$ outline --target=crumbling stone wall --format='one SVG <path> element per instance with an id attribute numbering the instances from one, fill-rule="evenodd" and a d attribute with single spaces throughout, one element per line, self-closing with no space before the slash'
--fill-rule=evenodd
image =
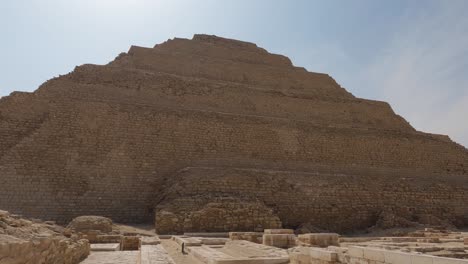
<path id="1" fill-rule="evenodd" d="M 188 168 L 173 176 L 161 196 L 162 200 L 157 207 L 156 220 L 156 228 L 159 223 L 158 215 L 162 212 L 174 218 L 185 226 L 184 232 L 191 232 L 191 224 L 194 220 L 186 216 L 186 212 L 194 212 L 200 205 L 194 206 L 190 199 L 199 200 L 199 196 L 205 197 L 205 204 L 213 200 L 207 197 L 214 195 L 222 195 L 230 197 L 249 197 L 256 200 L 270 208 L 275 216 L 279 217 L 284 227 L 295 228 L 304 222 L 324 230 L 333 230 L 342 232 L 371 227 L 377 224 L 382 213 L 395 215 L 407 221 L 425 224 L 442 224 L 435 222 L 429 223 L 425 220 L 430 216 L 461 227 L 468 224 L 468 207 L 465 202 L 468 197 L 467 180 L 449 176 L 439 180 L 425 175 L 406 175 L 401 173 L 396 177 L 390 173 L 383 175 L 361 173 L 357 175 L 350 175 L 323 173 L 314 173 L 249 169 L 231 169 L 211 167 L 201 168 Z M 164 231 L 179 231 L 180 227 L 171 229 L 165 228 Z M 244 227 L 243 231 L 253 231 L 254 229 Z M 224 219 L 224 223 L 231 221 L 229 217 Z M 396 223 L 398 227 L 402 223 Z M 376 176 L 379 180 L 375 181 Z"/>
<path id="2" fill-rule="evenodd" d="M 242 195 L 236 195 L 220 197 L 210 193 L 205 193 L 192 196 L 179 196 L 173 200 L 169 200 L 159 205 L 155 216 L 156 230 L 157 234 L 172 234 L 188 232 L 222 232 L 248 230 L 253 230 L 262 231 L 266 228 L 281 228 L 282 224 L 279 218 L 270 207 L 267 206 L 261 201 L 250 199 Z"/>
<path id="3" fill-rule="evenodd" d="M 200 36 L 192 40 L 173 40 L 152 49 L 134 47 L 106 66 L 84 65 L 67 75 L 50 80 L 33 93 L 14 94 L 0 99 L 0 207 L 29 216 L 68 222 L 78 215 L 104 215 L 118 222 L 154 222 L 154 209 L 166 201 L 160 195 L 172 187 L 172 178 L 183 168 L 200 166 L 232 168 L 248 168 L 346 175 L 355 179 L 351 194 L 365 188 L 369 180 L 386 182 L 384 175 L 396 175 L 401 178 L 409 172 L 415 178 L 424 177 L 435 186 L 450 178 L 463 180 L 468 176 L 468 151 L 446 137 L 417 132 L 403 119 L 394 113 L 386 103 L 354 98 L 327 75 L 309 72 L 293 66 L 284 57 L 270 54 L 254 45 L 207 36 Z M 296 190 L 285 188 L 282 197 L 291 207 L 305 208 L 304 218 L 292 213 L 290 217 L 278 214 L 273 201 L 266 202 L 254 195 L 249 196 L 249 203 L 272 213 L 265 213 L 273 220 L 276 214 L 283 224 L 290 226 L 309 219 L 312 215 L 321 221 L 330 221 L 328 209 L 311 209 L 297 201 Z M 323 192 L 312 204 L 328 203 L 328 193 L 344 186 L 332 177 L 323 180 Z M 371 201 L 369 209 L 352 218 L 370 224 L 370 212 L 382 210 L 388 200 L 383 197 L 379 203 Z M 427 211 L 449 219 L 458 218 L 464 209 L 458 206 L 440 215 L 441 210 L 428 207 Z M 410 191 L 394 198 L 412 199 L 411 188 L 402 180 L 401 189 Z M 448 199 L 445 192 L 453 188 L 449 185 L 441 194 L 435 188 L 430 190 L 438 200 Z M 350 224 L 334 217 L 330 227 L 343 228 Z M 350 200 L 333 196 L 344 205 Z M 295 178 L 299 183 L 310 178 Z M 456 187 L 465 188 L 467 183 L 463 182 Z M 359 208 L 365 208 L 368 203 L 361 203 Z M 229 194 L 234 199 L 244 198 Z M 221 192 L 213 198 L 224 196 Z"/>

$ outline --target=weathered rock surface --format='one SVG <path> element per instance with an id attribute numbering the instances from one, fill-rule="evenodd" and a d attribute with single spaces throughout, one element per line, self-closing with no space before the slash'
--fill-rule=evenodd
<path id="1" fill-rule="evenodd" d="M 132 47 L 107 65 L 81 65 L 69 74 L 49 80 L 33 93 L 14 93 L 0 100 L 0 207 L 24 215 L 66 222 L 79 215 L 103 215 L 119 222 L 151 222 L 156 218 L 156 226 L 163 233 L 174 233 L 202 231 L 256 231 L 263 228 L 297 228 L 306 223 L 319 229 L 339 232 L 375 226 L 382 212 L 391 212 L 395 215 L 415 222 L 441 219 L 459 227 L 468 225 L 468 151 L 445 136 L 429 134 L 417 131 L 401 117 L 395 114 L 387 103 L 357 98 L 341 87 L 329 75 L 309 72 L 294 65 L 284 56 L 271 54 L 251 43 L 197 34 L 193 39 L 173 39 L 152 48 Z"/>
<path id="2" fill-rule="evenodd" d="M 66 229 L 49 222 L 41 222 L 37 220 L 33 221 L 21 218 L 15 215 L 12 215 L 5 211 L 0 211 L 0 264 L 61 264 L 66 263 L 73 264 L 78 263 L 89 255 L 90 250 L 90 246 L 87 240 L 78 239 L 76 235 L 67 238 L 64 234 L 69 234 Z"/>
<path id="3" fill-rule="evenodd" d="M 85 232 L 93 230 L 102 232 L 103 233 L 108 233 L 112 232 L 112 220 L 108 218 L 100 216 L 80 216 L 75 218 L 69 223 L 68 228 L 69 228 L 77 232 Z"/>

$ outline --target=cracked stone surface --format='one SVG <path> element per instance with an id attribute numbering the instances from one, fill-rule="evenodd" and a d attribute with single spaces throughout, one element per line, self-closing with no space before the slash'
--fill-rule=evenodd
<path id="1" fill-rule="evenodd" d="M 116 251 L 112 252 L 92 252 L 88 258 L 81 262 L 81 264 L 136 264 L 139 252 L 137 251 Z"/>

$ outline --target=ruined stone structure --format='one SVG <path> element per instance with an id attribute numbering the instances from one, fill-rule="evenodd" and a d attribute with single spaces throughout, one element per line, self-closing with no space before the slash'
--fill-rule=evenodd
<path id="1" fill-rule="evenodd" d="M 30 220 L 22 218 L 17 215 L 13 215 L 8 212 L 0 210 L 0 264 L 61 264 L 65 263 L 70 264 L 78 264 L 90 254 L 90 245 L 88 240 L 79 238 L 74 232 L 57 225 L 52 222 L 42 222 L 38 220 Z"/>
<path id="2" fill-rule="evenodd" d="M 81 65 L 69 74 L 49 80 L 33 93 L 15 93 L 0 99 L 0 208 L 28 216 L 55 220 L 64 223 L 79 215 L 104 215 L 118 222 L 149 222 L 155 220 L 158 233 L 176 233 L 202 231 L 253 231 L 281 227 L 294 228 L 306 223 L 321 229 L 340 232 L 374 226 L 382 214 L 399 216 L 411 222 L 442 222 L 460 226 L 468 226 L 468 151 L 445 136 L 424 133 L 415 130 L 386 103 L 357 98 L 342 88 L 329 75 L 309 72 L 294 65 L 284 56 L 271 54 L 251 43 L 203 35 L 195 35 L 192 40 L 175 38 L 152 48 L 132 47 L 107 65 Z"/>

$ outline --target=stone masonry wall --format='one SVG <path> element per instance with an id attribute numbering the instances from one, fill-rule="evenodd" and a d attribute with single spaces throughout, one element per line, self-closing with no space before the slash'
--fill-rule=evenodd
<path id="1" fill-rule="evenodd" d="M 152 195 L 161 191 L 161 182 L 179 169 L 198 164 L 222 164 L 236 167 L 240 165 L 289 168 L 305 164 L 310 167 L 316 164 L 343 167 L 351 165 L 390 168 L 398 167 L 407 169 L 422 170 L 426 173 L 446 173 L 463 174 L 467 165 L 465 157 L 459 154 L 458 147 L 435 139 L 414 134 L 405 134 L 403 142 L 399 133 L 364 130 L 357 133 L 353 129 L 319 128 L 302 122 L 200 111 L 189 111 L 101 102 L 62 101 L 49 105 L 51 111 L 46 122 L 27 137 L 3 153 L 0 159 L 1 207 L 27 215 L 62 221 L 67 221 L 76 216 L 86 214 L 102 214 L 121 222 L 147 221 L 151 218 L 153 206 Z"/>
<path id="2" fill-rule="evenodd" d="M 281 221 L 284 227 L 295 228 L 304 222 L 321 229 L 341 232 L 367 228 L 375 225 L 379 217 L 383 212 L 424 224 L 437 224 L 424 222 L 430 217 L 445 220 L 460 227 L 468 224 L 468 206 L 465 202 L 468 198 L 467 179 L 461 180 L 455 177 L 449 177 L 438 180 L 426 175 L 402 175 L 396 177 L 390 173 L 384 176 L 382 175 L 361 173 L 357 175 L 279 171 L 251 169 L 204 168 L 188 168 L 181 171 L 168 182 L 157 209 L 157 215 L 161 210 L 178 218 L 177 223 L 185 223 L 185 232 L 190 232 L 192 218 L 185 212 L 196 211 L 201 205 L 194 206 L 190 200 L 198 200 L 202 197 L 209 201 L 208 196 L 240 197 L 266 205 Z M 238 229 L 238 231 L 255 231 L 252 229 Z M 172 231 L 181 231 L 173 226 Z M 158 218 L 156 218 L 156 228 L 158 228 Z M 165 223 L 165 232 L 169 224 Z"/>

